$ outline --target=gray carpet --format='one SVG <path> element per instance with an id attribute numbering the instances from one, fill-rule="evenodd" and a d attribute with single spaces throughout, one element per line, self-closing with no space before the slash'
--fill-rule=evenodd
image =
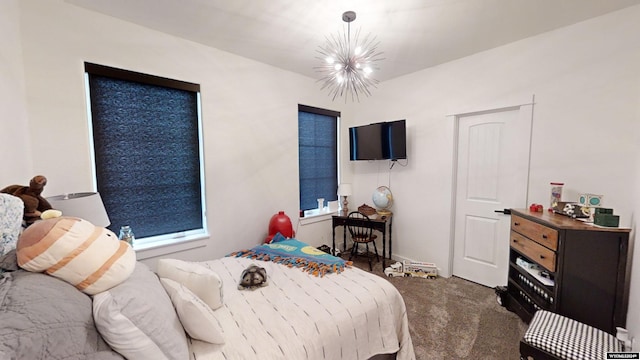
<path id="1" fill-rule="evenodd" d="M 402 293 L 408 311 L 409 325 L 417 360 L 460 359 L 519 359 L 519 341 L 526 330 L 527 326 L 517 315 L 508 311 L 497 303 L 495 293 L 493 289 L 457 277 L 432 279 L 395 277 L 387 279 Z M 368 271 L 368 264 L 365 257 L 359 257 L 353 261 L 356 266 Z M 381 263 L 374 262 L 373 273 L 384 277 Z"/>

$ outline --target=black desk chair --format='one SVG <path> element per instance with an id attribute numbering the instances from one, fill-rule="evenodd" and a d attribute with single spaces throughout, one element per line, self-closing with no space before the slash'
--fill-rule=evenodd
<path id="1" fill-rule="evenodd" d="M 355 220 L 353 221 L 348 221 L 347 227 L 352 239 L 354 243 L 349 258 L 349 262 L 357 254 L 359 244 L 364 244 L 366 248 L 366 255 L 368 259 L 370 271 L 372 271 L 371 255 L 369 251 L 369 243 L 373 243 L 376 258 L 379 262 L 379 257 L 375 241 L 378 235 L 373 234 L 373 228 L 362 223 L 371 221 L 368 216 L 357 211 L 354 211 L 348 214 L 349 220 Z"/>

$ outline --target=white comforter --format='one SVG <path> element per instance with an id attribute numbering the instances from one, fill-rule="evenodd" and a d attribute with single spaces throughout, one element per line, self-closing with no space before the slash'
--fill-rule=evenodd
<path id="1" fill-rule="evenodd" d="M 397 353 L 397 360 L 416 359 L 409 331 L 405 304 L 398 290 L 385 279 L 356 268 L 350 268 L 339 274 L 329 274 L 322 278 L 313 276 L 296 268 L 290 268 L 276 263 L 229 257 L 201 263 L 219 274 L 223 281 L 224 306 L 213 311 L 226 342 L 223 346 L 192 340 L 191 355 L 194 360 L 286 359 L 365 360 L 377 354 Z M 238 290 L 237 285 L 243 270 L 251 264 L 256 264 L 267 269 L 269 285 L 255 290 Z"/>

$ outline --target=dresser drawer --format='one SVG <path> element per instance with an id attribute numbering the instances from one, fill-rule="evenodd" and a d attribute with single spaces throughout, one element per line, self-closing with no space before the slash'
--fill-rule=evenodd
<path id="1" fill-rule="evenodd" d="M 555 272 L 556 266 L 556 253 L 553 251 L 541 245 L 514 231 L 511 231 L 510 243 L 512 248 L 515 249 L 551 272 Z"/>
<path id="2" fill-rule="evenodd" d="M 557 250 L 558 236 L 558 231 L 538 223 L 525 219 L 516 215 L 511 215 L 511 229 L 516 231 L 525 236 L 553 250 Z"/>

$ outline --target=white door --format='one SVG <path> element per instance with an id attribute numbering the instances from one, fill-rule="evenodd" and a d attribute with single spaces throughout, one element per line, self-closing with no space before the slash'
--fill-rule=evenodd
<path id="1" fill-rule="evenodd" d="M 458 131 L 454 237 L 453 275 L 491 287 L 507 285 L 508 267 L 510 216 L 495 211 L 507 208 L 523 208 L 527 206 L 527 195 L 532 104 L 515 107 L 456 116 Z"/>

